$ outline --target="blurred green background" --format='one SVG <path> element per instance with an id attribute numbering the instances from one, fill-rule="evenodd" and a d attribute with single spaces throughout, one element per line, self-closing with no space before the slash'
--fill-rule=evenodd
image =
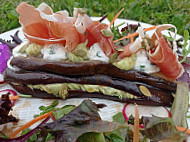
<path id="1" fill-rule="evenodd" d="M 98 16 L 100 17 L 107 13 L 110 20 L 124 7 L 125 9 L 122 13 L 119 18 L 131 19 L 155 25 L 160 24 L 167 23 L 174 24 L 178 30 L 178 34 L 183 34 L 183 30 L 188 29 L 190 32 L 190 0 L 93 0 L 65 0 L 26 0 L 27 3 L 37 6 L 42 2 L 46 3 L 53 8 L 54 12 L 65 9 L 68 10 L 71 16 L 73 11 L 73 7 L 78 7 L 85 8 L 87 12 L 90 16 Z M 0 0 L 0 33 L 7 31 L 20 26 L 18 19 L 18 15 L 15 10 L 17 6 L 23 0 Z"/>

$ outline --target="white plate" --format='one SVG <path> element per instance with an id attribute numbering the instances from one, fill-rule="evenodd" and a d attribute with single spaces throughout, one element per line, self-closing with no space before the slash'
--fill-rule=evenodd
<path id="1" fill-rule="evenodd" d="M 47 105 L 46 106 L 52 103 L 54 101 L 52 100 L 43 99 L 27 98 L 21 98 L 17 101 L 16 101 L 15 105 L 13 108 L 13 115 L 18 117 L 20 121 L 19 121 L 18 125 L 15 125 L 14 126 L 11 130 L 15 129 L 19 124 L 20 125 L 24 124 L 32 119 L 35 114 L 39 114 L 40 113 L 39 106 L 43 105 Z M 108 106 L 100 110 L 100 112 L 99 113 L 102 119 L 105 120 L 112 121 L 112 116 L 118 112 L 121 112 L 124 105 L 125 104 L 117 102 L 101 99 L 95 99 L 93 98 L 92 100 L 97 103 L 103 103 L 107 105 Z M 17 30 L 21 31 L 19 32 L 19 36 L 22 40 L 26 40 L 21 30 L 21 28 L 17 28 L 17 29 L 12 30 L 4 33 L 0 35 L 0 39 L 1 38 L 8 40 L 12 40 L 11 39 L 10 35 L 13 35 Z M 58 107 L 61 106 L 70 104 L 71 105 L 78 105 L 85 99 L 70 99 L 66 100 L 62 100 L 58 101 L 60 102 Z M 124 22 L 131 24 L 135 24 L 139 23 L 139 22 L 130 20 L 118 19 L 115 21 L 116 25 L 121 23 Z M 12 88 L 7 84 L 5 85 L 0 85 L 0 90 Z M 147 28 L 152 26 L 152 25 L 140 22 L 141 25 L 143 28 Z M 101 18 L 97 17 L 93 17 L 92 19 L 94 20 L 98 20 Z M 152 35 L 153 31 L 148 31 L 147 34 Z M 106 23 L 109 23 L 107 19 L 106 19 L 102 22 Z M 168 31 L 164 31 L 164 34 L 168 35 Z M 177 38 L 179 38 L 182 36 L 177 35 Z M 190 120 L 188 120 L 188 124 L 190 124 Z M 10 129 L 7 131 L 11 132 Z"/>

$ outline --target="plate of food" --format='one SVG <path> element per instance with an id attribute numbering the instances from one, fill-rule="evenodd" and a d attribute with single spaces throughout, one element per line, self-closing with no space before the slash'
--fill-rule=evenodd
<path id="1" fill-rule="evenodd" d="M 189 105 L 189 87 L 190 83 L 189 68 L 189 34 L 186 30 L 183 37 L 177 34 L 176 27 L 170 24 L 157 25 L 155 26 L 140 22 L 122 19 L 117 19 L 122 10 L 117 14 L 110 23 L 105 17 L 89 17 L 82 8 L 74 8 L 73 17 L 69 16 L 68 12 L 65 10 L 54 13 L 50 7 L 44 3 L 40 4 L 38 8 L 23 2 L 16 8 L 19 15 L 19 22 L 23 27 L 6 32 L 0 35 L 0 76 L 0 91 L 1 95 L 0 106 L 0 126 L 1 134 L 0 141 L 4 142 L 39 141 L 78 142 L 95 141 L 100 142 L 111 141 L 143 141 L 150 140 L 159 141 L 163 140 L 168 141 L 180 141 L 187 140 L 188 134 L 188 122 L 186 118 Z M 172 32 L 167 30 L 171 28 L 175 30 Z"/>

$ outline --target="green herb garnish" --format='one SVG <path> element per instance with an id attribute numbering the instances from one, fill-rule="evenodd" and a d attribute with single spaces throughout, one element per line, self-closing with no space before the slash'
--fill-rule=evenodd
<path id="1" fill-rule="evenodd" d="M 189 38 L 189 33 L 186 29 L 184 32 L 184 44 L 182 46 L 183 50 L 182 48 L 183 59 L 180 61 L 181 63 L 185 62 L 187 57 L 190 53 L 190 43 L 188 49 L 186 49 L 187 44 L 188 46 Z"/>
<path id="2" fill-rule="evenodd" d="M 50 48 L 49 54 L 51 55 L 55 54 L 55 51 L 52 45 Z"/>
<path id="3" fill-rule="evenodd" d="M 40 106 L 39 108 L 42 112 L 38 115 L 33 116 L 36 117 L 37 117 L 44 114 L 56 109 L 55 107 L 59 104 L 58 100 L 53 101 L 55 102 L 51 102 L 53 103 L 48 106 Z"/>

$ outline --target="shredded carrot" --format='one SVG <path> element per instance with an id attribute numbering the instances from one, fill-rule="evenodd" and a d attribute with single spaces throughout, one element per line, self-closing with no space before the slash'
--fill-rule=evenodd
<path id="1" fill-rule="evenodd" d="M 130 38 L 131 43 L 135 42 L 134 41 L 132 35 Z M 129 33 L 128 35 L 130 35 Z"/>
<path id="2" fill-rule="evenodd" d="M 177 130 L 183 132 L 184 131 L 188 134 L 190 135 L 190 129 L 185 128 L 181 127 L 176 127 Z"/>
<path id="3" fill-rule="evenodd" d="M 17 100 L 21 97 L 17 96 L 9 96 L 9 99 L 12 100 Z M 1 97 L 0 96 L 0 98 L 1 98 Z"/>
<path id="4" fill-rule="evenodd" d="M 124 9 L 124 8 L 120 10 L 110 23 L 110 28 L 111 26 L 111 24 L 112 26 L 114 22 L 119 16 Z"/>
<path id="5" fill-rule="evenodd" d="M 138 107 L 139 106 L 135 105 L 135 114 L 134 127 L 133 140 L 133 142 L 139 142 L 139 114 Z"/>
<path id="6" fill-rule="evenodd" d="M 18 134 L 25 129 L 30 127 L 32 125 L 41 120 L 46 118 L 51 115 L 53 111 L 51 111 L 45 114 L 35 118 L 24 125 L 19 128 L 10 135 L 10 138 L 13 138 Z"/>
<path id="7" fill-rule="evenodd" d="M 17 96 L 9 96 L 9 99 L 12 100 L 17 100 L 21 97 Z"/>
<path id="8" fill-rule="evenodd" d="M 138 36 L 140 34 L 136 32 L 132 34 L 128 34 L 128 35 L 114 41 L 113 42 L 115 43 L 119 41 L 124 39 L 129 38 L 136 36 Z M 152 26 L 154 27 L 145 28 L 144 31 L 154 30 L 157 26 Z"/>

